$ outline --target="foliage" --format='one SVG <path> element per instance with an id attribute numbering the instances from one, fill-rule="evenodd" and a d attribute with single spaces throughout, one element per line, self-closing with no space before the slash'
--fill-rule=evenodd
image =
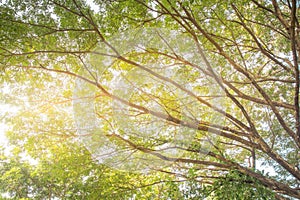
<path id="1" fill-rule="evenodd" d="M 295 0 L 280 1 L 272 0 L 213 1 L 187 0 L 176 1 L 162 0 L 79 1 L 7 0 L 0 3 L 0 65 L 1 103 L 3 112 L 0 117 L 9 129 L 5 132 L 10 143 L 1 153 L 1 170 L 0 189 L 8 198 L 19 199 L 193 199 L 285 199 L 300 198 L 299 186 L 300 182 L 299 159 L 300 151 L 299 65 L 300 47 L 299 2 Z"/>
<path id="2" fill-rule="evenodd" d="M 268 200 L 275 199 L 274 195 L 271 191 L 267 189 L 258 181 L 249 176 L 242 174 L 237 171 L 230 171 L 225 177 L 215 182 L 210 186 L 206 187 L 204 190 L 205 193 L 208 194 L 209 198 L 218 200 L 219 199 L 239 199 L 248 200 L 255 199 Z M 251 187 L 248 186 L 251 185 Z"/>

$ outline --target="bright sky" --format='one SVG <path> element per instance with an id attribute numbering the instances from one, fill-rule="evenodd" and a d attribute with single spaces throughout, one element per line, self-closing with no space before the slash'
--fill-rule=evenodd
<path id="1" fill-rule="evenodd" d="M 13 107 L 10 105 L 5 103 L 5 99 L 0 99 L 0 145 L 4 145 L 7 141 L 6 137 L 5 136 L 5 131 L 9 130 L 8 129 L 7 123 L 6 125 L 4 121 L 5 114 L 9 112 L 10 113 L 14 113 L 18 111 L 17 107 Z M 11 93 L 11 89 L 9 85 L 5 84 L 3 85 L 1 85 L 0 91 L 1 95 L 6 96 L 4 95 L 9 94 Z"/>
<path id="2" fill-rule="evenodd" d="M 11 107 L 6 104 L 0 104 L 0 145 L 4 145 L 7 141 L 6 137 L 5 136 L 5 132 L 8 128 L 9 127 L 5 124 L 3 119 L 6 112 L 9 111 L 15 112 L 16 110 L 11 108 Z"/>
<path id="3" fill-rule="evenodd" d="M 6 144 L 7 140 L 7 138 L 5 136 L 5 132 L 7 129 L 8 128 L 6 124 L 2 122 L 0 122 L 0 146 L 4 146 Z"/>
<path id="4" fill-rule="evenodd" d="M 95 12 L 99 12 L 99 6 L 96 5 L 93 1 L 94 0 L 86 0 L 87 4 L 91 6 L 91 9 L 95 11 Z"/>
<path id="5" fill-rule="evenodd" d="M 1 121 L 0 126 L 0 145 L 1 145 L 5 144 L 6 140 L 5 133 L 6 128 L 7 130 L 7 126 L 3 123 Z"/>

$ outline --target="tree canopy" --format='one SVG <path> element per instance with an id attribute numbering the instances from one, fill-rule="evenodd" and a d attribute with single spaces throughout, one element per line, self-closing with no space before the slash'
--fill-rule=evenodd
<path id="1" fill-rule="evenodd" d="M 22 0 L 5 0 L 0 3 L 0 71 L 2 122 L 7 125 L 6 136 L 9 142 L 1 148 L 0 179 L 1 199 L 206 199 L 300 199 L 300 109 L 299 105 L 300 3 L 296 0 L 243 0 L 239 1 L 163 0 L 96 0 L 92 1 L 76 0 Z"/>

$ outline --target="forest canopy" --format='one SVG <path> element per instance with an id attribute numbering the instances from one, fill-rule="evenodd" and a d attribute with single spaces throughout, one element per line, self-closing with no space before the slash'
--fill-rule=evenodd
<path id="1" fill-rule="evenodd" d="M 299 105 L 300 3 L 296 0 L 242 0 L 238 1 L 204 0 L 119 0 L 115 1 L 105 0 L 49 0 L 6 0 L 0 2 L 0 49 L 1 119 L 7 140 L 0 150 L 0 187 L 1 199 L 247 199 L 300 199 L 300 109 Z"/>

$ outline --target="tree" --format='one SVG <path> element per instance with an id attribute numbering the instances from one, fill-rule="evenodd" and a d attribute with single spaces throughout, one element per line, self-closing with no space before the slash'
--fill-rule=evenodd
<path id="1" fill-rule="evenodd" d="M 35 159 L 43 161 L 48 155 L 39 152 L 46 152 L 67 138 L 79 138 L 97 162 L 121 169 L 143 170 L 175 175 L 167 186 L 174 187 L 177 198 L 198 199 L 203 191 L 212 198 L 237 198 L 252 199 L 260 196 L 272 199 L 271 191 L 276 199 L 300 198 L 299 185 L 300 110 L 299 105 L 299 63 L 300 45 L 299 4 L 296 0 L 278 1 L 248 0 L 238 1 L 170 1 L 166 0 L 142 1 L 138 0 L 112 1 L 96 0 L 92 3 L 83 1 L 22 1 L 12 0 L 1 3 L 1 82 L 4 88 L 2 95 L 5 104 L 16 107 L 18 111 L 3 116 L 12 129 L 8 133 L 11 142 Z M 226 187 L 235 188 L 232 196 L 227 196 Z M 74 109 L 75 117 L 70 116 Z M 270 169 L 276 173 L 269 174 Z"/>

